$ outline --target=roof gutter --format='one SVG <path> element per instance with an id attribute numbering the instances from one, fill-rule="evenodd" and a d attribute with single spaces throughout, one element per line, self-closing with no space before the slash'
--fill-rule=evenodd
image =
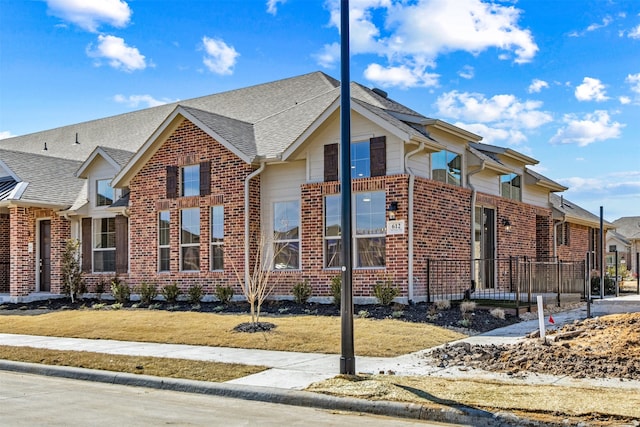
<path id="1" fill-rule="evenodd" d="M 248 175 L 245 180 L 244 187 L 244 200 L 245 222 L 245 232 L 244 269 L 245 287 L 248 286 L 250 277 L 250 201 L 249 193 L 250 187 L 250 181 L 264 170 L 266 165 L 265 161 L 261 161 L 260 167 Z"/>

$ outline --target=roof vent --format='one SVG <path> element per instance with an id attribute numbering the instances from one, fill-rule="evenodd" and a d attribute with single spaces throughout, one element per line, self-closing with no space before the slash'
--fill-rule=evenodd
<path id="1" fill-rule="evenodd" d="M 78 138 L 78 134 L 76 131 L 75 138 L 75 144 L 80 144 Z"/>
<path id="2" fill-rule="evenodd" d="M 373 88 L 372 91 L 378 95 L 386 99 L 388 97 L 388 93 L 385 91 L 381 89 L 377 88 Z"/>
<path id="3" fill-rule="evenodd" d="M 47 151 L 48 150 L 47 145 L 47 144 L 45 141 L 44 144 L 43 151 Z"/>

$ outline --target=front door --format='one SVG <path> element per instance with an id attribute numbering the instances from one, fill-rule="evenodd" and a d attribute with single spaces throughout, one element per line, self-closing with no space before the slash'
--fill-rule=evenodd
<path id="1" fill-rule="evenodd" d="M 51 289 L 51 220 L 43 220 L 39 222 L 39 292 L 49 292 Z"/>
<path id="2" fill-rule="evenodd" d="M 476 265 L 476 283 L 479 289 L 487 289 L 495 287 L 495 209 L 484 207 L 476 207 L 474 237 L 475 253 L 477 258 Z"/>

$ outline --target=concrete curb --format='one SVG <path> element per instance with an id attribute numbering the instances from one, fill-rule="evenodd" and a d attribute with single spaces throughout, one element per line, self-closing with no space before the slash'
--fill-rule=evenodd
<path id="1" fill-rule="evenodd" d="M 371 401 L 363 399 L 330 396 L 311 392 L 281 389 L 270 387 L 249 386 L 181 379 L 167 378 L 72 367 L 45 365 L 4 360 L 0 360 L 0 370 L 112 384 L 209 395 L 290 405 L 382 415 L 393 417 L 470 425 L 481 425 L 495 427 L 518 426 L 554 427 L 560 424 L 546 424 L 521 418 L 509 413 L 494 414 L 478 409 L 462 406 L 455 406 L 442 409 L 429 407 L 417 404 L 386 401 Z"/>

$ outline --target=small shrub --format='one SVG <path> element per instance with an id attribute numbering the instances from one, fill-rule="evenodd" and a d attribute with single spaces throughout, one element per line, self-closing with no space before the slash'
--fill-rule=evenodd
<path id="1" fill-rule="evenodd" d="M 230 302 L 233 297 L 234 293 L 233 288 L 230 286 L 222 286 L 218 285 L 215 289 L 215 295 L 220 302 L 226 305 Z"/>
<path id="2" fill-rule="evenodd" d="M 495 308 L 491 310 L 490 311 L 490 315 L 495 318 L 503 320 L 505 319 L 505 313 L 503 309 L 499 308 Z"/>
<path id="3" fill-rule="evenodd" d="M 138 290 L 140 297 L 140 303 L 145 305 L 149 305 L 158 295 L 157 286 L 153 284 L 142 283 Z"/>
<path id="4" fill-rule="evenodd" d="M 299 304 L 305 304 L 308 300 L 312 293 L 312 288 L 307 279 L 303 282 L 298 283 L 293 287 L 292 292 L 294 297 L 294 301 Z"/>
<path id="5" fill-rule="evenodd" d="M 110 308 L 113 310 L 119 310 L 123 308 L 123 304 L 118 302 L 111 305 Z"/>
<path id="6" fill-rule="evenodd" d="M 341 304 L 341 293 L 342 277 L 340 275 L 332 277 L 331 282 L 331 292 L 333 297 L 333 301 L 335 305 L 340 306 Z"/>
<path id="7" fill-rule="evenodd" d="M 397 319 L 402 318 L 404 316 L 404 312 L 400 310 L 397 310 L 392 312 L 392 318 Z"/>
<path id="8" fill-rule="evenodd" d="M 62 282 L 62 292 L 66 295 L 70 297 L 72 304 L 76 298 L 86 292 L 86 288 L 82 273 L 79 257 L 80 257 L 80 242 L 76 239 L 67 239 L 65 247 L 62 256 L 61 278 Z"/>
<path id="9" fill-rule="evenodd" d="M 288 312 L 289 310 L 289 308 L 287 307 L 283 307 L 278 309 L 279 314 L 284 314 Z"/>
<path id="10" fill-rule="evenodd" d="M 399 295 L 399 290 L 394 286 L 391 280 L 387 280 L 383 282 L 378 282 L 374 287 L 374 295 L 377 299 L 379 303 L 384 306 L 389 306 L 393 301 L 395 297 Z"/>
<path id="11" fill-rule="evenodd" d="M 104 293 L 106 289 L 106 283 L 104 279 L 105 278 L 101 278 L 99 282 L 96 284 L 95 291 L 96 298 L 100 301 L 102 300 L 102 296 Z"/>
<path id="12" fill-rule="evenodd" d="M 460 305 L 460 310 L 462 314 L 468 313 L 472 313 L 476 308 L 476 303 L 473 301 L 463 301 Z"/>
<path id="13" fill-rule="evenodd" d="M 116 275 L 111 282 L 111 292 L 113 296 L 117 303 L 123 304 L 130 301 L 131 289 L 129 285 L 124 282 Z"/>
<path id="14" fill-rule="evenodd" d="M 195 284 L 190 287 L 189 288 L 187 293 L 189 302 L 194 305 L 198 304 L 201 302 L 203 295 L 203 289 L 202 285 L 198 284 Z"/>
<path id="15" fill-rule="evenodd" d="M 149 305 L 148 309 L 149 308 L 151 310 L 159 310 L 162 306 L 162 304 L 157 302 L 156 303 Z"/>
<path id="16" fill-rule="evenodd" d="M 182 293 L 182 292 L 176 283 L 165 285 L 162 289 L 162 294 L 164 298 L 167 302 L 171 304 L 175 304 L 178 298 Z"/>
<path id="17" fill-rule="evenodd" d="M 466 327 L 464 328 L 469 328 L 471 325 L 471 319 L 467 318 L 464 318 L 460 320 L 457 322 L 460 326 Z"/>
<path id="18" fill-rule="evenodd" d="M 441 311 L 447 310 L 450 309 L 451 305 L 451 301 L 449 300 L 436 300 L 434 304 L 436 310 Z"/>
<path id="19" fill-rule="evenodd" d="M 215 312 L 220 312 L 224 310 L 224 307 L 222 306 L 216 306 L 211 310 Z"/>
<path id="20" fill-rule="evenodd" d="M 367 310 L 360 310 L 357 315 L 358 315 L 359 318 L 367 318 L 371 315 L 370 314 Z"/>
<path id="21" fill-rule="evenodd" d="M 95 310 L 100 310 L 104 308 L 106 304 L 102 303 L 96 303 L 92 305 L 91 308 Z"/>

